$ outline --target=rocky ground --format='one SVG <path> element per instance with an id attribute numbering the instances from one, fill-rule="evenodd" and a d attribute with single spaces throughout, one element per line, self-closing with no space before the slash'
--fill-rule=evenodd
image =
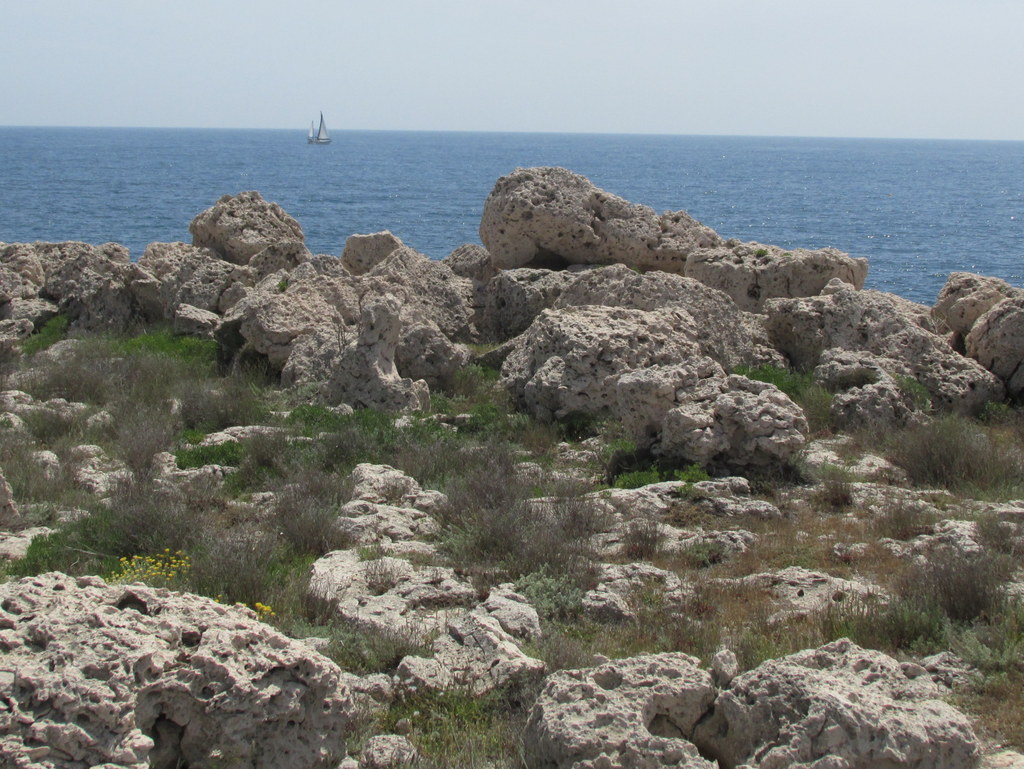
<path id="1" fill-rule="evenodd" d="M 191 222 L 192 243 L 152 243 L 136 262 L 118 244 L 0 244 L 0 648 L 0 755 L 9 767 L 578 767 L 858 768 L 1024 766 L 1024 571 L 1024 291 L 990 277 L 953 273 L 932 308 L 863 287 L 868 264 L 831 249 L 805 251 L 727 240 L 680 211 L 661 214 L 615 197 L 565 169 L 520 169 L 498 181 L 484 205 L 480 241 L 433 262 L 387 232 L 350 236 L 340 257 L 309 254 L 298 222 L 253 191 L 223 198 Z"/>

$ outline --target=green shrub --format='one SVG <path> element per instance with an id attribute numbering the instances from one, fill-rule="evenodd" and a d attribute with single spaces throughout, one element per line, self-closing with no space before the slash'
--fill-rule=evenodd
<path id="1" fill-rule="evenodd" d="M 193 337 L 176 335 L 168 330 L 154 330 L 132 337 L 115 339 L 112 346 L 114 353 L 132 356 L 154 356 L 169 357 L 191 366 L 212 371 L 216 361 L 217 345 L 215 341 Z"/>
<path id="2" fill-rule="evenodd" d="M 822 634 L 827 641 L 845 637 L 864 647 L 893 652 L 933 653 L 945 647 L 949 636 L 949 622 L 938 603 L 916 597 L 894 597 L 888 603 L 872 598 L 854 598 L 829 605 L 820 617 Z"/>
<path id="3" fill-rule="evenodd" d="M 552 574 L 549 567 L 543 567 L 538 571 L 521 576 L 515 583 L 516 591 L 522 594 L 537 611 L 542 619 L 568 621 L 579 617 L 582 611 L 584 591 L 569 577 L 563 574 Z"/>
<path id="4" fill-rule="evenodd" d="M 914 484 L 926 486 L 940 486 L 955 492 L 1002 498 L 1017 496 L 1024 492 L 1024 459 L 1019 445 L 998 440 L 992 432 L 979 424 L 959 415 L 947 414 L 906 428 L 891 436 L 887 453 L 890 460 L 905 469 Z"/>
<path id="5" fill-rule="evenodd" d="M 619 475 L 615 478 L 614 488 L 622 489 L 633 489 L 661 482 L 661 473 L 653 469 L 648 470 L 641 470 L 626 472 Z"/>
<path id="6" fill-rule="evenodd" d="M 65 337 L 70 320 L 64 315 L 56 315 L 47 321 L 33 334 L 21 342 L 21 347 L 24 354 L 31 355 L 46 349 Z"/>
<path id="7" fill-rule="evenodd" d="M 180 448 L 175 452 L 176 464 L 179 469 L 188 469 L 197 468 L 208 465 L 237 466 L 241 463 L 245 453 L 243 445 L 236 441 L 226 441 L 218 444 Z"/>

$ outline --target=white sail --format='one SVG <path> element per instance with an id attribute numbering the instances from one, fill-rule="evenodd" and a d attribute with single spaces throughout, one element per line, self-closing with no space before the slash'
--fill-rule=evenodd
<path id="1" fill-rule="evenodd" d="M 312 120 L 310 126 L 310 127 L 308 135 L 308 140 L 311 141 L 314 139 L 314 124 Z"/>
<path id="2" fill-rule="evenodd" d="M 318 132 L 317 133 L 317 140 L 321 142 L 325 142 L 330 140 L 326 124 L 323 117 L 321 112 L 321 118 Z"/>

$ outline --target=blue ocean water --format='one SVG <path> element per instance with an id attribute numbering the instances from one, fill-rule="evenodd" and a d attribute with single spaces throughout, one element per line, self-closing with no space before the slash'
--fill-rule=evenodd
<path id="1" fill-rule="evenodd" d="M 685 136 L 335 131 L 330 146 L 308 146 L 303 131 L 172 129 L 0 128 L 0 241 L 71 240 L 124 243 L 136 258 L 150 241 L 189 241 L 188 222 L 224 194 L 255 188 L 300 220 L 312 251 L 339 255 L 348 235 L 390 229 L 407 244 L 437 259 L 464 243 L 477 241 L 482 204 L 497 178 L 520 166 L 559 165 L 583 174 L 605 190 L 660 211 L 684 209 L 722 235 L 794 248 L 832 246 L 870 260 L 868 286 L 932 304 L 949 271 L 964 270 L 997 276 L 1024 286 L 1024 142 L 989 142 Z"/>

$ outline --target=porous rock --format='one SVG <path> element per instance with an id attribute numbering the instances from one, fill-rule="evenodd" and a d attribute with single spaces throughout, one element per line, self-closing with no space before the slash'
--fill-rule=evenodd
<path id="1" fill-rule="evenodd" d="M 891 375 L 911 376 L 926 388 L 936 406 L 963 413 L 971 413 L 981 409 L 986 402 L 1003 399 L 1004 388 L 1001 382 L 978 363 L 955 352 L 945 339 L 923 328 L 917 321 L 910 303 L 888 294 L 875 291 L 860 291 L 834 280 L 820 296 L 792 299 L 774 299 L 766 302 L 767 328 L 774 345 L 798 368 L 812 368 L 818 365 L 824 352 L 832 348 L 873 353 Z"/>
<path id="2" fill-rule="evenodd" d="M 167 319 L 173 318 L 178 307 L 184 303 L 206 311 L 220 314 L 229 309 L 225 296 L 229 289 L 236 286 L 248 288 L 256 283 L 252 270 L 221 259 L 212 249 L 198 247 L 183 243 L 150 243 L 137 263 L 157 280 L 156 294 L 151 300 L 159 307 L 160 317 Z"/>
<path id="3" fill-rule="evenodd" d="M 397 369 L 395 359 L 401 329 L 399 301 L 390 294 L 363 304 L 361 309 L 358 337 L 341 351 L 337 365 L 323 389 L 324 398 L 329 403 L 345 403 L 356 409 L 365 408 L 402 412 L 425 410 L 429 403 L 429 389 L 425 381 L 402 378 Z"/>
<path id="4" fill-rule="evenodd" d="M 20 523 L 20 515 L 11 486 L 0 470 L 0 528 L 9 528 L 15 526 Z"/>
<path id="5" fill-rule="evenodd" d="M 998 303 L 978 319 L 967 335 L 965 341 L 966 353 L 1002 380 L 1009 395 L 1016 399 L 1024 398 L 1024 291 L 1020 291 L 1017 296 Z"/>
<path id="6" fill-rule="evenodd" d="M 360 769 L 401 769 L 412 766 L 418 757 L 418 753 L 416 749 L 406 736 L 394 734 L 371 735 L 363 749 L 359 763 Z"/>
<path id="7" fill-rule="evenodd" d="M 213 312 L 199 308 L 189 304 L 179 304 L 175 309 L 173 317 L 173 330 L 175 334 L 189 336 L 212 339 L 221 321 L 220 316 Z"/>
<path id="8" fill-rule="evenodd" d="M 954 333 L 961 344 L 977 320 L 997 304 L 1010 297 L 1024 295 L 1023 291 L 998 278 L 985 276 L 964 272 L 952 272 L 940 291 L 931 313 L 936 320 Z"/>
<path id="9" fill-rule="evenodd" d="M 702 249 L 691 255 L 686 264 L 685 275 L 722 291 L 731 297 L 740 309 L 758 313 L 767 299 L 779 297 L 791 298 L 817 295 L 831 279 L 837 279 L 857 289 L 862 289 L 868 270 L 867 259 L 853 258 L 833 248 L 817 250 L 796 249 L 787 251 L 779 247 L 754 243 L 734 244 L 730 242 L 716 248 Z"/>
<path id="10" fill-rule="evenodd" d="M 650 312 L 610 307 L 586 306 L 543 311 L 530 328 L 519 337 L 502 367 L 500 380 L 525 410 L 542 420 L 562 419 L 570 414 L 610 415 L 618 402 L 615 387 L 618 376 L 627 371 L 655 365 L 675 363 L 699 353 L 695 323 L 686 312 L 670 309 Z"/>
<path id="11" fill-rule="evenodd" d="M 271 245 L 287 241 L 304 242 L 304 235 L 298 222 L 284 211 L 278 204 L 265 201 L 258 191 L 244 191 L 235 196 L 227 195 L 220 198 L 215 205 L 197 215 L 192 221 L 189 227 L 194 246 L 210 248 L 226 261 L 244 265 L 255 255 Z"/>
<path id="12" fill-rule="evenodd" d="M 647 446 L 657 455 L 683 462 L 723 468 L 780 466 L 786 464 L 804 445 L 807 422 L 801 409 L 776 386 L 737 375 L 724 376 L 720 366 L 707 358 L 694 357 L 683 363 L 667 366 L 656 365 L 627 372 L 616 378 L 618 413 L 626 428 L 642 446 Z"/>
<path id="13" fill-rule="evenodd" d="M 256 620 L 251 610 L 220 605 L 206 598 L 138 585 L 108 585 L 97 577 L 72 578 L 57 572 L 1 585 L 0 637 L 8 673 L 0 675 L 5 710 L 0 721 L 0 751 L 13 766 L 61 769 L 84 766 L 147 767 L 233 765 L 266 768 L 315 767 L 344 756 L 346 736 L 356 712 L 335 664 Z"/>
<path id="14" fill-rule="evenodd" d="M 936 698 L 939 692 L 927 676 L 908 675 L 897 661 L 878 651 L 864 650 L 845 638 L 826 645 L 767 662 L 734 678 L 727 689 L 716 698 L 711 716 L 696 727 L 694 741 L 709 755 L 717 756 L 722 766 L 779 769 L 783 767 L 854 769 L 970 769 L 981 751 L 969 720 L 962 713 Z"/>
<path id="15" fill-rule="evenodd" d="M 832 604 L 858 600 L 884 600 L 886 596 L 880 587 L 869 583 L 845 579 L 795 566 L 791 566 L 777 571 L 759 573 L 740 578 L 720 580 L 722 584 L 732 584 L 766 590 L 773 596 L 777 611 L 769 618 L 768 622 L 776 622 L 796 616 L 803 616 L 827 608 Z"/>
<path id="16" fill-rule="evenodd" d="M 716 697 L 710 674 L 699 667 L 699 660 L 677 652 L 618 660 L 583 670 L 564 670 L 552 674 L 531 710 L 523 737 L 524 758 L 529 769 L 656 769 L 661 766 L 682 769 L 717 769 L 717 763 L 703 759 L 689 737 Z"/>
<path id="17" fill-rule="evenodd" d="M 890 374 L 888 370 L 899 370 L 899 362 L 879 358 L 870 352 L 831 349 L 823 352 L 818 365 L 813 372 L 814 380 L 834 394 L 830 408 L 830 416 L 833 423 L 839 429 L 883 430 L 903 426 L 921 416 L 913 394 Z"/>
<path id="18" fill-rule="evenodd" d="M 444 388 L 452 383 L 457 373 L 469 363 L 471 353 L 465 345 L 452 342 L 433 322 L 419 322 L 403 328 L 395 355 L 395 365 L 403 376 L 415 380 L 423 380 L 432 388 Z"/>
<path id="19" fill-rule="evenodd" d="M 449 620 L 460 616 L 476 603 L 476 590 L 450 568 L 415 565 L 403 559 L 386 556 L 363 561 L 356 551 L 335 551 L 319 559 L 313 564 L 309 590 L 311 596 L 336 602 L 338 616 L 359 626 L 385 634 L 405 636 L 419 641 L 445 631 Z"/>
<path id="20" fill-rule="evenodd" d="M 404 247 L 404 243 L 389 231 L 385 230 L 380 232 L 368 234 L 352 234 L 347 239 L 341 257 L 342 264 L 352 275 L 360 275 L 366 273 L 398 248 Z"/>
<path id="21" fill-rule="evenodd" d="M 480 236 L 495 265 L 503 269 L 522 267 L 563 267 L 569 264 L 600 264 L 621 263 L 644 270 L 654 269 L 683 274 L 688 253 L 697 248 L 714 246 L 722 241 L 717 234 L 682 211 L 666 213 L 660 216 L 647 206 L 637 205 L 599 189 L 584 177 L 562 168 L 541 167 L 520 169 L 498 180 L 485 202 L 480 227 Z"/>
<path id="22" fill-rule="evenodd" d="M 511 339 L 526 330 L 542 310 L 553 306 L 563 291 L 581 277 L 579 273 L 566 270 L 555 271 L 543 269 L 518 268 L 501 271 L 482 288 L 482 307 L 477 311 L 476 325 L 482 339 L 499 342 Z"/>
<path id="23" fill-rule="evenodd" d="M 612 265 L 599 269 L 584 271 L 563 290 L 554 303 L 555 308 L 588 305 L 604 305 L 651 311 L 670 307 L 684 310 L 700 322 L 700 334 L 696 340 L 704 353 L 729 370 L 742 366 L 754 366 L 770 363 L 778 364 L 783 362 L 778 353 L 772 349 L 761 317 L 741 310 L 728 295 L 695 279 L 658 271 L 640 273 L 623 265 Z"/>

